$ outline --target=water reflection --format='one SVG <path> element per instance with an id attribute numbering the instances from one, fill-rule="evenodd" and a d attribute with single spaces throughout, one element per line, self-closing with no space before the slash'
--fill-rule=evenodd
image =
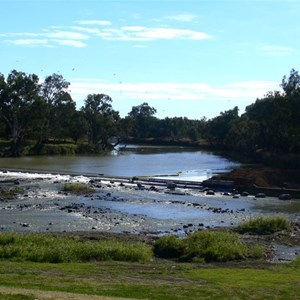
<path id="1" fill-rule="evenodd" d="M 240 164 L 219 155 L 209 152 L 200 151 L 195 149 L 181 147 L 153 146 L 143 146 L 129 145 L 121 151 L 114 151 L 108 155 L 86 156 L 47 156 L 31 157 L 9 158 L 0 158 L 0 168 L 36 170 L 89 174 L 103 174 L 109 176 L 127 176 L 170 175 L 177 176 L 191 180 L 203 180 L 217 173 L 227 172 Z"/>

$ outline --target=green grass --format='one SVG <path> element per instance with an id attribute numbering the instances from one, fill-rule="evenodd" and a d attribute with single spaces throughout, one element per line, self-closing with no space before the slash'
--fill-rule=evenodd
<path id="1" fill-rule="evenodd" d="M 192 234 L 183 240 L 172 236 L 159 239 L 155 247 L 161 243 L 161 249 L 166 251 L 169 247 L 175 251 L 173 256 L 186 255 L 193 261 L 188 263 L 154 259 L 150 245 L 141 242 L 125 240 L 119 241 L 115 238 L 95 240 L 91 240 L 74 236 L 43 234 L 28 234 L 0 233 L 0 298 L 5 300 L 36 299 L 35 290 L 64 292 L 91 295 L 96 295 L 155 300 L 220 299 L 300 299 L 300 258 L 287 265 L 272 265 L 259 261 L 237 261 L 223 262 L 225 254 L 231 253 L 229 258 L 240 256 L 239 251 L 232 251 L 232 245 L 237 244 L 239 249 L 245 250 L 244 255 L 249 256 L 249 248 L 240 242 L 237 235 L 225 232 L 205 231 Z M 222 263 L 199 263 L 203 257 L 207 260 L 218 260 Z M 10 290 L 16 288 L 15 294 L 1 290 L 1 287 L 6 287 Z M 30 290 L 28 294 L 16 289 L 21 287 Z"/>
<path id="2" fill-rule="evenodd" d="M 63 190 L 66 192 L 68 192 L 76 194 L 89 194 L 94 192 L 95 190 L 87 184 L 81 183 L 68 183 L 64 185 Z"/>
<path id="3" fill-rule="evenodd" d="M 134 242 L 136 243 L 113 241 L 78 241 L 72 238 L 52 236 L 45 234 L 27 234 L 5 233 L 0 233 L 0 258 L 16 261 L 23 261 L 44 262 L 55 263 L 76 262 L 99 261 L 146 261 L 152 259 L 152 247 L 144 243 Z"/>
<path id="4" fill-rule="evenodd" d="M 156 300 L 229 299 L 300 299 L 300 267 L 293 264 L 277 266 L 256 265 L 255 267 L 248 267 L 236 265 L 213 265 L 189 263 L 160 262 L 136 263 L 119 263 L 113 262 L 54 264 L 47 264 L 24 262 L 12 262 L 2 261 L 0 265 L 0 286 L 13 287 L 19 287 L 49 291 L 56 291 L 77 293 L 91 295 L 97 295 Z"/>
<path id="5" fill-rule="evenodd" d="M 208 262 L 215 261 L 219 262 L 252 258 L 262 258 L 264 254 L 264 248 L 258 245 L 248 246 L 242 242 L 237 234 L 225 232 L 203 231 L 199 232 L 193 233 L 186 238 L 182 239 L 173 235 L 163 237 L 157 240 L 154 245 L 154 252 L 158 257 L 167 258 L 177 258 L 182 261 L 204 261 Z"/>
<path id="6" fill-rule="evenodd" d="M 5 189 L 0 188 L 0 198 L 5 199 L 7 200 L 16 198 L 16 196 L 17 196 L 24 193 L 25 192 L 23 188 L 17 187 L 15 187 L 8 190 L 3 190 Z"/>
<path id="7" fill-rule="evenodd" d="M 238 232 L 243 233 L 248 233 L 264 235 L 265 234 L 270 234 L 284 230 L 290 230 L 290 223 L 288 219 L 282 216 L 277 216 L 273 217 L 258 217 L 250 220 L 240 225 L 237 229 Z"/>

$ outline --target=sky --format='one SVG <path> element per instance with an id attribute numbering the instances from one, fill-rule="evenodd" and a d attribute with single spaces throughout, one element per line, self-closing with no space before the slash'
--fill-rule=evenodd
<path id="1" fill-rule="evenodd" d="M 264 97 L 268 91 L 281 90 L 280 85 L 283 76 L 288 75 L 292 67 L 300 72 L 300 0 L 146 0 L 28 0 L 0 0 L 0 72 L 6 77 L 13 70 L 38 75 L 42 83 L 46 77 L 55 73 L 62 75 L 64 79 L 71 83 L 69 88 L 78 110 L 82 107 L 88 94 L 108 94 L 112 99 L 112 106 L 123 117 L 127 115 L 133 107 L 146 102 L 157 110 L 157 118 L 174 117 L 187 117 L 191 119 L 212 118 L 227 110 L 238 106 L 241 113 L 258 98 Z"/>

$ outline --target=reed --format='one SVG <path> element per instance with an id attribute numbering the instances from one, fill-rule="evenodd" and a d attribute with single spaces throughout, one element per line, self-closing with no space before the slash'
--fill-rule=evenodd
<path id="1" fill-rule="evenodd" d="M 261 235 L 270 234 L 284 230 L 290 230 L 291 226 L 289 221 L 286 217 L 282 216 L 276 216 L 272 217 L 258 217 L 250 220 L 238 226 L 237 231 L 241 233 L 248 233 L 257 234 Z"/>

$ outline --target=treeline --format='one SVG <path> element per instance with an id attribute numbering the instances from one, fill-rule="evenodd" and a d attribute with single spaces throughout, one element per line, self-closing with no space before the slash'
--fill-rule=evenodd
<path id="1" fill-rule="evenodd" d="M 84 100 L 84 104 L 79 110 L 69 91 L 70 83 L 65 80 L 62 75 L 54 74 L 49 76 L 41 83 L 37 75 L 24 73 L 13 70 L 6 78 L 0 73 L 0 138 L 10 143 L 9 156 L 19 156 L 24 154 L 24 148 L 28 143 L 32 145 L 33 153 L 37 154 L 43 145 L 65 142 L 76 144 L 87 152 L 99 152 L 109 150 L 119 142 L 125 139 L 168 141 L 169 142 L 188 142 L 195 145 L 205 145 L 224 149 L 241 151 L 251 153 L 261 150 L 277 153 L 300 153 L 300 76 L 293 68 L 288 77 L 284 76 L 281 85 L 283 92 L 276 91 L 267 93 L 265 97 L 248 106 L 245 112 L 240 117 L 237 107 L 222 113 L 218 116 L 209 120 L 205 119 L 195 120 L 180 117 L 160 119 L 155 117 L 156 109 L 150 106 L 145 102 L 140 105 L 133 107 L 126 117 L 121 118 L 118 111 L 114 110 L 112 106 L 112 99 L 106 94 L 89 94 Z"/>

